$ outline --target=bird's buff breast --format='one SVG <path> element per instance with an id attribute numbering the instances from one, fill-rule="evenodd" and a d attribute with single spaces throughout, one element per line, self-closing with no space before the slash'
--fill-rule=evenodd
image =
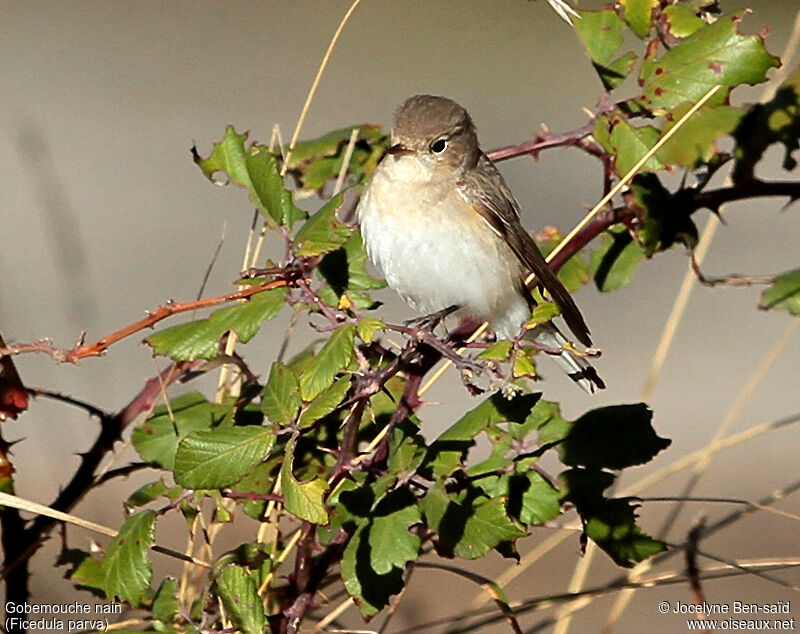
<path id="1" fill-rule="evenodd" d="M 520 267 L 509 247 L 488 226 L 478 212 L 472 209 L 458 193 L 454 181 L 435 177 L 413 157 L 388 157 L 381 163 L 359 204 L 358 215 L 366 251 L 393 289 L 416 310 L 424 314 L 432 313 L 454 305 L 463 306 L 464 312 L 490 321 L 501 334 L 514 333 L 530 314 L 526 300 L 519 294 Z"/>

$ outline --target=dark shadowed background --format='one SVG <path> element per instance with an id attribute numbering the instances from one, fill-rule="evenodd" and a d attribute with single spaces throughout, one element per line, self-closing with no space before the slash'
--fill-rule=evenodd
<path id="1" fill-rule="evenodd" d="M 311 1 L 0 2 L 0 250 L 0 331 L 9 343 L 51 337 L 60 346 L 71 346 L 82 329 L 92 340 L 136 319 L 165 300 L 193 298 L 221 236 L 226 239 L 204 294 L 226 293 L 239 270 L 252 212 L 244 191 L 212 186 L 190 160 L 193 140 L 205 155 L 230 123 L 266 143 L 276 122 L 288 142 L 317 66 L 349 1 Z M 310 138 L 334 128 L 370 121 L 389 126 L 393 109 L 410 94 L 428 92 L 453 97 L 471 111 L 485 149 L 527 140 L 545 123 L 554 132 L 581 126 L 602 89 L 575 35 L 542 1 L 500 0 L 494 2 L 365 0 L 347 25 L 311 108 L 301 137 Z M 788 314 L 757 311 L 758 289 L 699 289 L 694 292 L 650 404 L 657 431 L 674 443 L 651 464 L 631 471 L 623 484 L 630 484 L 707 443 L 762 356 L 788 326 Z M 678 248 L 638 267 L 633 285 L 608 295 L 588 286 L 576 295 L 603 355 L 597 366 L 610 388 L 595 397 L 586 396 L 543 360 L 545 398 L 560 401 L 568 418 L 600 405 L 637 401 L 658 340 L 689 260 Z M 19 421 L 4 424 L 4 437 L 23 440 L 14 447 L 18 494 L 47 505 L 96 435 L 97 424 L 81 412 L 39 399 Z M 557 150 L 500 165 L 523 208 L 523 222 L 531 231 L 554 224 L 566 232 L 601 195 L 600 166 L 577 150 Z M 781 212 L 782 200 L 730 205 L 704 267 L 708 273 L 770 274 L 796 267 L 800 241 L 798 206 Z M 106 357 L 60 368 L 43 356 L 20 356 L 16 362 L 25 382 L 66 393 L 115 411 L 162 365 L 135 337 L 114 346 Z M 799 430 L 792 426 L 733 448 L 717 456 L 694 494 L 756 500 L 797 478 Z M 759 512 L 703 543 L 704 549 L 726 559 L 798 555 L 798 520 Z M 800 337 L 794 336 L 744 410 L 735 432 L 800 410 Z M 479 591 L 476 586 L 441 572 L 418 570 L 394 625 L 399 628 L 460 611 Z M 511 601 L 564 591 L 580 552 L 576 535 L 511 584 L 508 594 Z M 658 614 L 659 601 L 691 600 L 687 586 L 638 592 L 616 631 L 684 631 L 680 618 Z M 794 591 L 752 576 L 707 584 L 706 597 L 716 602 L 793 600 L 793 615 L 800 618 L 800 599 Z M 797 1 L 753 1 L 742 30 L 755 33 L 769 26 L 768 49 L 780 56 L 789 37 Z M 427 395 L 433 403 L 422 411 L 425 435 L 432 435 L 475 403 L 452 374 Z M 32 584 L 33 602 L 88 600 L 53 570 L 58 538 L 36 556 Z M 121 500 L 148 477 L 141 474 L 89 495 L 75 514 L 116 528 L 123 522 Z M 254 370 L 264 374 L 282 338 L 286 319 L 272 322 L 248 348 Z M 733 507 L 694 502 L 684 512 L 668 540 L 680 542 L 697 516 L 721 517 Z M 576 616 L 571 632 L 599 632 L 613 598 L 603 598 Z M 669 506 L 646 503 L 641 510 L 643 528 L 655 531 Z M 617 572 L 602 554 L 590 572 L 588 585 L 603 583 Z M 388 290 L 381 313 L 399 321 L 412 315 Z M 181 523 L 159 529 L 158 542 L 182 549 Z M 648 492 L 652 495 L 678 495 L 687 477 L 685 472 Z M 495 576 L 512 564 L 493 555 L 473 569 Z M 69 542 L 84 549 L 95 536 L 72 527 Z M 155 554 L 156 576 L 178 571 L 174 562 Z M 524 553 L 553 532 L 544 528 L 519 544 Z M 765 176 L 780 177 L 780 152 L 773 152 Z M 758 89 L 734 92 L 734 101 L 758 99 Z M 798 499 L 787 499 L 777 507 L 799 513 Z M 292 345 L 299 347 L 309 335 L 304 326 Z M 733 10 L 746 5 L 722 0 L 722 9 Z M 543 617 L 538 614 L 521 619 L 527 627 Z M 681 569 L 683 560 L 676 557 L 665 569 Z M 780 577 L 798 585 L 800 576 L 789 573 Z M 219 544 L 236 544 L 241 536 L 232 535 Z M 502 623 L 481 631 L 507 631 Z M 126 447 L 118 463 L 134 456 Z"/>

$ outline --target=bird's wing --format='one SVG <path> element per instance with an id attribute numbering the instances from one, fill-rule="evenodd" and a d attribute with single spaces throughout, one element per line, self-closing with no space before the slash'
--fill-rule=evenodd
<path id="1" fill-rule="evenodd" d="M 522 263 L 534 273 L 539 283 L 544 286 L 559 306 L 567 324 L 578 340 L 586 346 L 592 346 L 588 328 L 578 308 L 570 294 L 550 268 L 533 239 L 520 223 L 518 205 L 512 193 L 497 169 L 488 157 L 482 154 L 476 167 L 466 171 L 458 183 L 458 191 L 468 204 L 480 214 L 489 227 L 505 240 Z"/>

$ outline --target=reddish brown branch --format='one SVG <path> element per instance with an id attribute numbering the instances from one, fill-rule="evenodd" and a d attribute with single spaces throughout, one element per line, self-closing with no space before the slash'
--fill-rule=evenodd
<path id="1" fill-rule="evenodd" d="M 103 355 L 111 345 L 140 331 L 144 330 L 173 315 L 206 308 L 247 298 L 265 291 L 290 285 L 288 280 L 280 279 L 263 284 L 212 297 L 180 303 L 171 301 L 159 307 L 144 318 L 130 324 L 92 343 L 86 344 L 81 343 L 70 349 L 54 348 L 49 340 L 43 340 L 30 344 L 22 344 L 0 347 L 0 358 L 31 352 L 38 352 L 47 354 L 57 362 L 77 364 L 83 358 Z"/>

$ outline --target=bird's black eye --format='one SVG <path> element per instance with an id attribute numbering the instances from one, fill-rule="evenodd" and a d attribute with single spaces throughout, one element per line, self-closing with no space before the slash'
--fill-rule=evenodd
<path id="1" fill-rule="evenodd" d="M 430 148 L 433 153 L 439 154 L 443 152 L 447 149 L 448 143 L 446 138 L 440 138 L 431 144 Z"/>

